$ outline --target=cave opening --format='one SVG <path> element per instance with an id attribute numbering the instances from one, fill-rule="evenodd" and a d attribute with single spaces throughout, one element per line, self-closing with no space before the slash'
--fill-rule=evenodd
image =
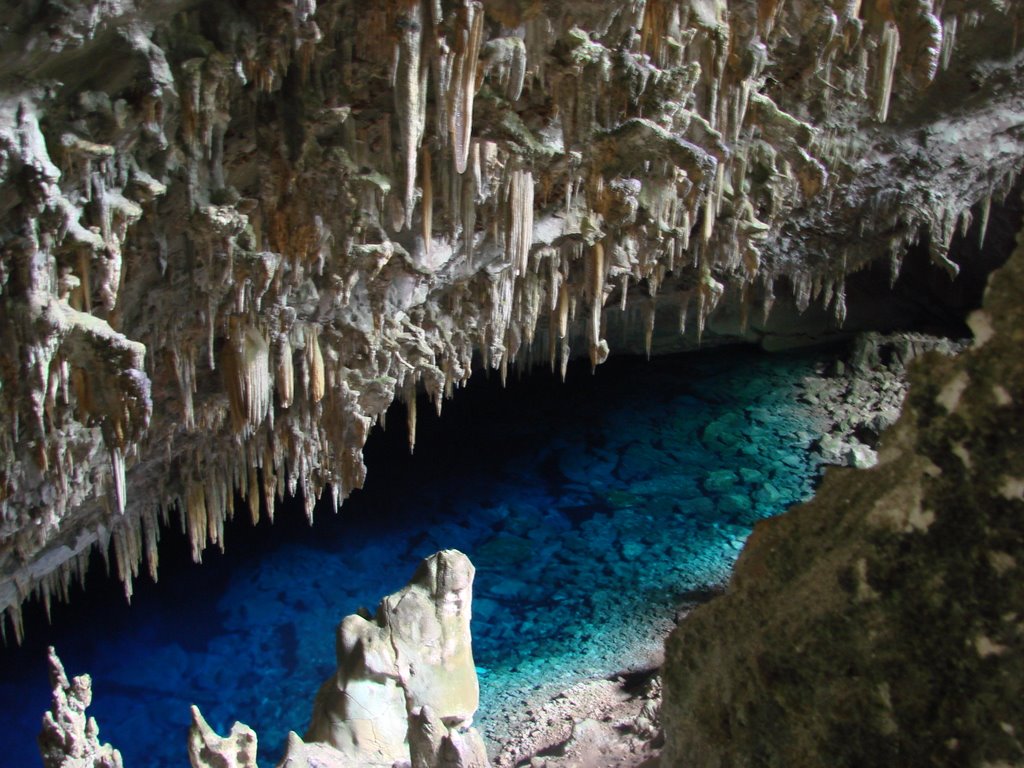
<path id="1" fill-rule="evenodd" d="M 0 702 L 6 727 L 0 730 L 0 746 L 16 765 L 37 760 L 33 736 L 48 702 L 44 647 L 55 644 L 71 673 L 91 672 L 101 736 L 122 750 L 126 765 L 180 765 L 192 702 L 199 704 L 214 729 L 224 733 L 237 718 L 261 734 L 261 765 L 273 765 L 290 729 L 302 732 L 309 719 L 312 692 L 334 670 L 333 628 L 340 618 L 398 588 L 419 559 L 443 547 L 463 549 L 478 567 L 472 632 L 482 696 L 478 721 L 486 735 L 510 726 L 526 702 L 593 676 L 637 673 L 660 662 L 662 639 L 687 606 L 707 599 L 722 587 L 752 525 L 811 495 L 820 474 L 821 413 L 803 385 L 843 352 L 822 342 L 843 336 L 834 329 L 786 339 L 774 346 L 817 344 L 813 348 L 766 355 L 751 346 L 660 356 L 614 355 L 592 374 L 588 360 L 572 360 L 566 380 L 542 367 L 514 371 L 505 387 L 496 371 L 481 371 L 444 406 L 441 418 L 420 392 L 415 453 L 409 454 L 405 405 L 395 402 L 366 445 L 367 483 L 334 515 L 328 498 L 318 503 L 312 528 L 306 522 L 302 498 L 278 502 L 272 524 L 265 508 L 256 527 L 239 511 L 225 531 L 226 553 L 210 547 L 197 566 L 173 512 L 160 540 L 161 582 L 140 578 L 130 607 L 111 568 L 94 552 L 84 593 L 75 587 L 70 604 L 54 605 L 52 623 L 37 603 L 25 613 L 26 643 L 0 651 Z M 881 260 L 848 277 L 848 329 L 919 330 L 964 337 L 964 315 L 979 304 L 986 276 L 1007 254 L 1021 216 L 1016 194 L 1009 205 L 995 209 L 985 249 L 978 247 L 976 227 L 953 243 L 962 275 L 953 283 L 929 261 L 927 240 L 912 247 L 890 292 L 888 264 Z M 813 304 L 804 320 L 811 328 L 828 326 L 825 308 Z"/>

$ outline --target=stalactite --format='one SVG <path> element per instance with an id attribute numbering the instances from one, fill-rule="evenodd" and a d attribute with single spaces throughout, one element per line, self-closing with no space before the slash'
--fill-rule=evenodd
<path id="1" fill-rule="evenodd" d="M 422 117 L 424 93 L 421 78 L 421 54 L 423 19 L 422 14 L 422 4 L 420 0 L 401 0 L 403 6 L 400 14 L 398 46 L 396 52 L 395 107 L 398 121 L 403 161 L 405 189 L 404 198 L 404 211 L 405 227 L 412 227 L 417 170 L 417 153 L 422 140 L 424 127 Z"/>
<path id="2" fill-rule="evenodd" d="M 978 244 L 979 249 L 983 248 L 986 237 L 990 217 L 992 200 L 991 195 L 986 195 L 982 201 L 982 209 L 979 227 Z"/>
<path id="3" fill-rule="evenodd" d="M 414 453 L 416 440 L 417 422 L 417 399 L 415 379 L 412 374 L 407 374 L 404 390 L 404 398 L 407 414 L 408 443 L 410 454 Z"/>
<path id="4" fill-rule="evenodd" d="M 116 508 L 119 514 L 124 514 L 126 502 L 125 459 L 121 448 L 115 445 L 110 448 L 111 471 L 113 491 Z"/>
<path id="5" fill-rule="evenodd" d="M 234 432 L 241 434 L 254 432 L 267 416 L 272 400 L 272 389 L 270 373 L 269 347 L 259 331 L 238 318 L 232 318 L 228 341 L 223 350 L 222 371 L 229 396 Z"/>
<path id="6" fill-rule="evenodd" d="M 474 255 L 477 204 L 476 200 L 477 188 L 477 178 L 479 174 L 475 171 L 471 174 L 462 175 L 461 194 L 461 218 L 463 238 L 463 246 L 468 268 L 473 269 Z M 475 170 L 479 168 L 479 145 L 474 141 L 472 154 L 474 161 L 473 166 Z"/>
<path id="7" fill-rule="evenodd" d="M 607 356 L 607 344 L 602 350 L 601 327 L 601 317 L 603 305 L 605 277 L 605 257 L 603 243 L 597 242 L 590 250 L 590 257 L 587 263 L 587 269 L 589 278 L 587 286 L 591 310 L 589 328 L 589 352 L 593 369 Z"/>
<path id="8" fill-rule="evenodd" d="M 188 484 L 188 488 L 184 511 L 191 548 L 192 561 L 200 564 L 202 560 L 202 552 L 206 549 L 207 539 L 208 515 L 204 484 L 193 480 Z"/>
<path id="9" fill-rule="evenodd" d="M 558 320 L 557 331 L 559 339 L 566 339 L 568 331 L 570 297 L 567 283 L 563 281 L 559 287 L 558 294 L 558 309 L 557 307 Z"/>
<path id="10" fill-rule="evenodd" d="M 278 403 L 282 409 L 288 409 L 294 401 L 294 387 L 293 350 L 287 334 L 280 334 L 276 348 L 275 382 L 278 396 Z"/>
<path id="11" fill-rule="evenodd" d="M 533 175 L 529 170 L 517 169 L 510 174 L 508 201 L 508 235 L 506 245 L 507 256 L 517 277 L 526 274 L 533 237 L 534 195 Z"/>
<path id="12" fill-rule="evenodd" d="M 762 312 L 763 324 L 767 325 L 776 297 L 774 291 L 774 281 L 771 275 L 765 275 L 764 280 L 764 286 Z"/>
<path id="13" fill-rule="evenodd" d="M 886 22 L 881 37 L 881 42 L 879 48 L 879 56 L 877 82 L 875 100 L 876 116 L 880 122 L 886 122 L 888 115 L 896 68 L 896 62 L 900 47 L 899 31 L 897 26 L 891 22 Z"/>
<path id="14" fill-rule="evenodd" d="M 955 49 L 958 24 L 958 17 L 954 15 L 943 20 L 942 27 L 942 41 L 940 59 L 942 70 L 948 69 L 950 63 Z"/>
<path id="15" fill-rule="evenodd" d="M 171 351 L 175 371 L 182 403 L 182 418 L 186 432 L 195 429 L 194 397 L 196 390 L 196 380 L 194 349 L 190 348 L 186 353 L 174 344 Z"/>
<path id="16" fill-rule="evenodd" d="M 305 363 L 307 374 L 307 385 L 310 399 L 313 404 L 319 403 L 323 399 L 325 392 L 325 378 L 324 361 L 319 338 L 319 329 L 315 326 L 309 325 L 306 332 L 306 358 Z"/>
<path id="17" fill-rule="evenodd" d="M 456 173 L 462 174 L 466 172 L 471 142 L 474 100 L 476 93 L 477 66 L 484 33 L 484 13 L 482 3 L 471 0 L 459 8 L 460 26 L 455 46 L 456 56 L 452 78 L 453 87 L 449 94 L 449 118 Z"/>

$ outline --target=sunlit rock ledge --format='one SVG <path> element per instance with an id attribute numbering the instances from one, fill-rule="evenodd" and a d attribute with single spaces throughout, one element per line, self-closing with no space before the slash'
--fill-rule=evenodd
<path id="1" fill-rule="evenodd" d="M 415 442 L 415 391 L 425 389 L 439 407 L 471 374 L 474 358 L 495 369 L 587 353 L 596 366 L 616 347 L 685 348 L 704 340 L 769 339 L 780 320 L 783 336 L 814 337 L 885 305 L 881 288 L 855 307 L 847 290 L 855 275 L 880 259 L 894 280 L 909 246 L 922 240 L 936 269 L 952 276 L 961 268 L 949 248 L 958 229 L 984 242 L 991 212 L 1020 171 L 1024 80 L 1016 41 L 1024 10 L 1018 2 L 667 2 L 349 2 L 83 2 L 10 5 L 0 32 L 0 415 L 0 603 L 18 636 L 22 601 L 64 595 L 95 546 L 110 553 L 128 594 L 142 564 L 156 575 L 160 526 L 173 512 L 191 535 L 195 559 L 222 537 L 237 492 L 255 520 L 280 495 L 302 491 L 308 514 L 325 491 L 337 505 L 366 478 L 361 452 L 371 426 L 397 397 L 409 405 L 410 446 Z"/>

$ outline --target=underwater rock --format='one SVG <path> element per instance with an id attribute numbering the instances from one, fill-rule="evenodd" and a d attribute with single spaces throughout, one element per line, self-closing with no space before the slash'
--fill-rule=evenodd
<path id="1" fill-rule="evenodd" d="M 122 768 L 121 754 L 109 744 L 99 744 L 99 729 L 94 718 L 86 716 L 86 710 L 92 702 L 92 683 L 89 675 L 76 676 L 69 681 L 61 662 L 51 646 L 48 656 L 50 680 L 53 691 L 51 709 L 44 714 L 42 728 L 38 740 L 44 768 Z"/>
<path id="2" fill-rule="evenodd" d="M 1024 718 L 1024 633 L 1021 625 L 1024 498 L 1024 358 L 1019 353 L 1024 324 L 1024 232 L 1015 253 L 989 280 L 983 308 L 969 317 L 975 341 L 957 357 L 928 353 L 909 368 L 910 388 L 901 418 L 881 439 L 877 466 L 869 470 L 830 469 L 814 499 L 756 527 L 736 566 L 727 594 L 695 610 L 672 634 L 666 646 L 662 719 L 666 740 L 661 765 L 671 768 L 735 765 L 1015 765 L 1024 759 L 1019 730 Z"/>
<path id="3" fill-rule="evenodd" d="M 328 744 L 356 765 L 388 765 L 413 759 L 419 765 L 482 765 L 478 758 L 483 744 L 478 733 L 470 726 L 479 702 L 479 688 L 472 653 L 470 626 L 474 567 L 463 553 L 446 549 L 424 560 L 407 586 L 382 600 L 373 619 L 351 614 L 338 627 L 336 673 L 324 683 L 316 697 L 311 724 L 304 741 Z"/>
<path id="4" fill-rule="evenodd" d="M 188 738 L 188 753 L 192 768 L 257 768 L 256 760 L 258 743 L 256 734 L 251 728 L 239 722 L 235 722 L 228 737 L 221 737 L 215 733 L 205 720 L 197 706 L 191 707 L 192 721 Z"/>

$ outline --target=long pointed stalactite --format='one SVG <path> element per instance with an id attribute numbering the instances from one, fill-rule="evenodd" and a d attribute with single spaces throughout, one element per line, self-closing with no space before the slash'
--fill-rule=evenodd
<path id="1" fill-rule="evenodd" d="M 199 559 L 208 544 L 224 545 L 224 523 L 237 493 L 248 499 L 253 520 L 279 496 L 302 493 L 308 509 L 327 491 L 336 506 L 365 480 L 362 445 L 397 395 L 413 408 L 418 388 L 439 404 L 469 378 L 475 355 L 496 369 L 547 358 L 564 372 L 570 354 L 587 353 L 597 366 L 615 346 L 606 329 L 612 312 L 623 312 L 651 351 L 666 308 L 683 346 L 770 334 L 773 307 L 785 299 L 803 311 L 818 301 L 840 326 L 847 314 L 846 276 L 881 258 L 890 259 L 896 277 L 908 246 L 928 235 L 934 262 L 955 273 L 948 246 L 955 232 L 979 218 L 982 240 L 992 203 L 1011 188 L 1020 168 L 1024 86 L 1015 36 L 1024 14 L 1021 2 L 841 2 L 682 0 L 581 3 L 444 0 L 272 2 L 258 4 L 104 4 L 7 9 L 0 58 L 0 335 L 0 415 L 0 607 L 20 637 L 20 605 L 31 595 L 64 597 L 94 548 L 111 550 L 128 595 L 142 559 L 155 575 L 160 526 L 176 511 Z"/>

